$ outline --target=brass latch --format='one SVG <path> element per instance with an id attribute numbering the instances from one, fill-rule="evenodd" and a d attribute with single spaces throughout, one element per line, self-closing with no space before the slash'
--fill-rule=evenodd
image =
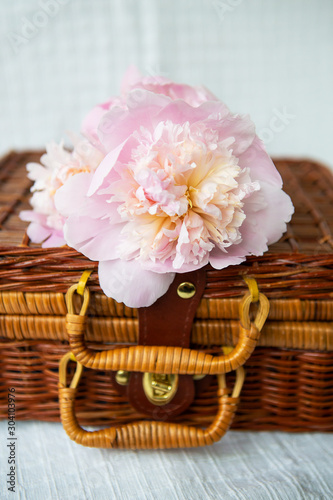
<path id="1" fill-rule="evenodd" d="M 155 405 L 160 406 L 165 405 L 171 401 L 175 395 L 177 391 L 178 385 L 178 374 L 166 374 L 144 373 L 143 378 L 143 388 L 145 393 L 148 400 Z"/>

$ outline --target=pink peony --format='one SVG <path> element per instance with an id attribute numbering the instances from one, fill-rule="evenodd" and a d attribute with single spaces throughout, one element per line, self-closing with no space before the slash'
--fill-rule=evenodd
<path id="1" fill-rule="evenodd" d="M 216 101 L 218 100 L 209 90 L 202 86 L 193 87 L 185 84 L 178 84 L 161 76 L 156 75 L 143 77 L 139 72 L 135 66 L 130 66 L 123 79 L 121 87 L 121 95 L 116 97 L 111 98 L 107 101 L 94 107 L 86 117 L 83 122 L 82 127 L 82 133 L 97 147 L 103 149 L 100 139 L 100 135 L 109 134 L 109 129 L 112 125 L 108 118 L 107 113 L 112 107 L 116 107 L 126 109 L 127 105 L 127 97 L 130 91 L 134 89 L 148 90 L 154 93 L 167 96 L 174 100 L 178 99 L 182 99 L 188 104 L 195 107 L 209 100 Z M 145 93 L 136 92 L 135 99 L 144 99 Z"/>
<path id="2" fill-rule="evenodd" d="M 55 194 L 55 207 L 65 220 L 64 235 L 67 243 L 91 259 L 99 261 L 99 276 L 101 288 L 109 296 L 131 307 L 149 306 L 166 292 L 176 273 L 182 273 L 200 268 L 209 263 L 218 270 L 244 261 L 247 255 L 262 255 L 270 244 L 278 240 L 284 232 L 293 212 L 291 200 L 282 190 L 282 180 L 256 134 L 254 126 L 248 117 L 231 114 L 227 107 L 208 92 L 170 82 L 145 79 L 128 83 L 122 96 L 94 110 L 84 122 L 83 133 L 106 155 L 95 171 L 79 173 L 69 178 Z"/>
<path id="3" fill-rule="evenodd" d="M 58 144 L 52 143 L 47 146 L 47 153 L 41 157 L 41 164 L 35 163 L 31 163 L 27 165 L 28 177 L 35 182 L 31 189 L 33 195 L 30 202 L 34 210 L 26 211 L 20 212 L 20 219 L 31 222 L 26 232 L 33 243 L 42 243 L 42 247 L 60 246 L 66 244 L 63 234 L 64 217 L 56 210 L 54 203 L 54 196 L 57 190 L 72 176 L 81 172 L 90 172 L 95 170 L 103 158 L 103 154 L 93 146 L 85 139 L 78 139 L 73 136 L 74 146 L 73 153 L 64 149 L 63 143 Z"/>

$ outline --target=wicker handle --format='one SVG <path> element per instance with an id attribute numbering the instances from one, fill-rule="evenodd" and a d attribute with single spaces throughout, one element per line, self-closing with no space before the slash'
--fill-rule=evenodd
<path id="1" fill-rule="evenodd" d="M 239 401 L 238 397 L 244 380 L 244 369 L 237 370 L 236 383 L 232 396 L 229 396 L 224 374 L 218 376 L 219 387 L 218 392 L 218 411 L 213 423 L 204 429 L 179 424 L 150 421 L 142 421 L 95 431 L 86 431 L 79 424 L 75 412 L 75 401 L 77 390 L 75 382 L 68 388 L 64 379 L 65 370 L 61 363 L 60 370 L 59 395 L 60 413 L 63 426 L 68 436 L 77 443 L 89 447 L 112 448 L 149 449 L 158 449 L 188 447 L 195 447 L 209 445 L 221 439 L 232 423 Z M 63 359 L 66 365 L 70 355 L 66 354 Z M 76 378 L 78 383 L 79 378 L 75 374 Z M 78 362 L 78 367 L 83 367 Z"/>
<path id="2" fill-rule="evenodd" d="M 70 347 L 77 360 L 86 367 L 98 370 L 105 370 L 116 371 L 120 370 L 155 373 L 182 374 L 194 374 L 199 375 L 227 373 L 240 367 L 248 360 L 256 346 L 269 311 L 269 303 L 265 295 L 259 293 L 257 288 L 251 281 L 250 291 L 245 294 L 240 306 L 240 313 L 241 323 L 239 327 L 239 339 L 237 344 L 231 352 L 225 355 L 215 356 L 200 351 L 187 348 L 158 346 L 135 346 L 116 348 L 104 351 L 98 351 L 90 349 L 86 346 L 84 335 L 86 327 L 86 313 L 89 302 L 89 289 L 85 287 L 83 293 L 83 305 L 79 315 L 73 313 L 73 295 L 77 289 L 77 285 L 73 285 L 67 293 L 66 299 L 69 312 L 66 317 L 66 325 Z M 259 302 L 258 312 L 254 321 L 250 323 L 249 316 L 249 309 L 251 302 Z"/>

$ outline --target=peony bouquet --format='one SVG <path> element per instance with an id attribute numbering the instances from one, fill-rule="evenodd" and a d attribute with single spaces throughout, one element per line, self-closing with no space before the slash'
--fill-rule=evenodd
<path id="1" fill-rule="evenodd" d="M 84 120 L 80 137 L 73 136 L 73 151 L 67 151 L 62 144 L 50 143 L 39 164 L 28 164 L 28 175 L 34 182 L 31 203 L 34 210 L 21 212 L 21 218 L 30 222 L 28 235 L 32 241 L 47 247 L 67 244 L 98 263 L 100 285 L 106 295 L 131 307 L 149 306 L 165 293 L 177 274 L 191 271 L 209 264 L 216 270 L 240 263 L 249 255 L 259 256 L 283 234 L 293 212 L 291 200 L 282 190 L 281 178 L 255 131 L 254 125 L 248 116 L 233 115 L 225 105 L 205 88 L 174 83 L 162 77 L 142 77 L 131 67 L 125 76 L 120 95 L 94 108 Z"/>

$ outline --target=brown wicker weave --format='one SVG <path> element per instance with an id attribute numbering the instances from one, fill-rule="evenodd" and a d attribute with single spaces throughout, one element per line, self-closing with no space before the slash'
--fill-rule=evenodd
<path id="1" fill-rule="evenodd" d="M 284 180 L 285 190 L 291 195 L 296 211 L 285 235 L 263 257 L 247 259 L 246 263 L 220 271 L 208 269 L 206 288 L 194 322 L 191 348 L 206 352 L 206 356 L 220 354 L 221 345 L 236 345 L 239 340 L 239 304 L 247 289 L 243 275 L 255 277 L 260 290 L 270 300 L 270 312 L 256 349 L 246 364 L 246 379 L 232 428 L 245 429 L 276 429 L 294 431 L 314 430 L 333 431 L 333 179 L 331 173 L 321 165 L 307 160 L 280 160 L 275 162 Z M 85 269 L 93 270 L 88 284 L 91 293 L 85 339 L 89 347 L 100 351 L 133 346 L 138 338 L 137 312 L 104 296 L 99 287 L 96 263 L 90 261 L 74 250 L 66 247 L 45 249 L 30 244 L 25 235 L 26 224 L 18 218 L 19 211 L 28 208 L 30 182 L 26 175 L 25 166 L 28 161 L 38 161 L 41 152 L 11 153 L 1 161 L 0 181 L 0 417 L 7 417 L 7 387 L 16 387 L 16 417 L 22 419 L 59 420 L 58 391 L 58 367 L 60 358 L 69 350 L 66 331 L 66 305 L 64 295 L 70 286 L 78 282 Z M 132 443 L 135 435 L 147 432 L 149 424 L 140 424 L 140 432 L 134 424 L 145 417 L 131 408 L 125 396 L 112 387 L 109 372 L 85 369 L 76 396 L 76 414 L 81 425 L 94 424 L 115 425 L 120 429 L 116 445 L 121 446 L 122 435 Z M 168 443 L 195 445 L 211 442 L 210 432 L 219 436 L 226 430 L 219 425 L 213 429 L 211 425 L 218 412 L 218 396 L 222 405 L 225 389 L 218 391 L 216 379 L 194 402 L 185 413 L 174 418 L 178 431 L 171 425 Z M 64 387 L 67 402 L 62 410 L 70 413 L 73 393 Z M 70 419 L 69 431 L 81 434 L 83 441 L 94 439 L 82 434 Z M 149 428 L 150 435 L 158 436 L 159 424 Z M 74 312 L 79 313 L 80 298 L 76 297 Z M 111 447 L 115 434 L 113 429 L 108 440 Z M 227 376 L 228 386 L 233 384 L 233 374 Z M 150 442 L 151 447 L 159 447 L 157 438 Z M 191 426 L 188 437 L 183 428 L 185 424 Z M 236 398 L 229 398 L 231 407 L 235 408 Z M 207 431 L 200 431 L 199 426 L 207 426 Z"/>

